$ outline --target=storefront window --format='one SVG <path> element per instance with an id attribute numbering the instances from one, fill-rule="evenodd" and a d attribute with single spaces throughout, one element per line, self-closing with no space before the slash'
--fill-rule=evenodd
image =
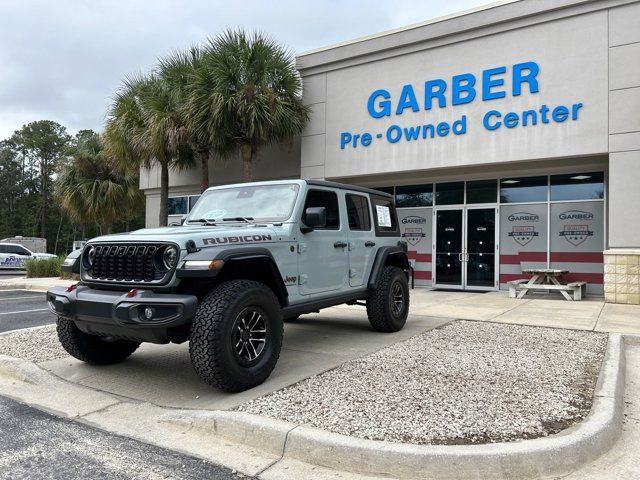
<path id="1" fill-rule="evenodd" d="M 425 184 L 423 185 L 401 186 L 396 187 L 396 207 L 400 208 L 413 207 L 425 207 L 433 205 L 433 184 Z"/>
<path id="2" fill-rule="evenodd" d="M 188 213 L 188 197 L 184 196 L 179 197 L 169 197 L 168 200 L 167 207 L 168 215 L 183 215 Z"/>
<path id="3" fill-rule="evenodd" d="M 451 182 L 449 183 L 440 183 L 436 184 L 436 205 L 443 205 L 464 204 L 464 182 Z"/>
<path id="4" fill-rule="evenodd" d="M 191 211 L 195 205 L 197 201 L 200 197 L 200 195 L 193 195 L 189 197 L 189 211 Z"/>
<path id="5" fill-rule="evenodd" d="M 562 175 L 551 175 L 551 201 L 577 200 L 604 199 L 604 176 L 602 172 L 591 172 L 587 173 Z"/>
<path id="6" fill-rule="evenodd" d="M 547 200 L 548 176 L 540 176 L 538 177 L 527 177 L 502 179 L 500 182 L 500 203 L 507 203 L 541 202 Z"/>
<path id="7" fill-rule="evenodd" d="M 495 203 L 497 198 L 497 180 L 481 180 L 477 181 L 470 181 L 466 183 L 466 203 Z"/>

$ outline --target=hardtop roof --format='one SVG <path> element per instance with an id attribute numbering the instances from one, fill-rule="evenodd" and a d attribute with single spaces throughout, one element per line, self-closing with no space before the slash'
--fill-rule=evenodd
<path id="1" fill-rule="evenodd" d="M 305 183 L 308 185 L 340 189 L 376 195 L 393 199 L 393 195 L 381 191 L 365 187 L 354 185 L 322 180 L 316 180 L 308 179 L 304 180 L 298 179 L 283 179 L 281 180 L 276 180 L 252 182 L 228 184 L 209 187 L 206 191 L 227 188 L 235 188 L 244 186 L 248 186 L 253 184 L 258 185 L 276 185 L 290 183 L 302 184 Z"/>
<path id="2" fill-rule="evenodd" d="M 390 194 L 377 190 L 365 187 L 358 186 L 354 185 L 341 183 L 322 180 L 306 180 L 306 183 L 309 185 L 321 186 L 340 189 L 372 194 L 390 198 L 394 197 Z"/>

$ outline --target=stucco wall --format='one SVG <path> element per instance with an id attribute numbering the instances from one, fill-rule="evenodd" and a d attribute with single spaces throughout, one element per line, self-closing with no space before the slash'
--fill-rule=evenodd
<path id="1" fill-rule="evenodd" d="M 312 106 L 314 115 L 302 139 L 302 177 L 343 178 L 370 174 L 438 168 L 606 153 L 608 149 L 608 131 L 607 10 L 574 16 L 444 46 L 431 47 L 427 41 L 423 50 L 344 68 L 332 66 L 330 71 L 305 77 L 305 97 Z M 490 110 L 520 112 L 546 105 L 551 107 L 582 103 L 577 120 L 510 128 L 503 127 L 491 132 L 482 126 L 483 115 Z M 465 134 L 388 143 L 385 133 L 389 126 L 412 127 L 445 121 L 451 123 L 466 115 L 467 130 Z M 537 93 L 530 93 L 524 84 L 521 96 L 511 96 L 511 66 L 515 63 L 534 61 L 539 67 Z M 479 98 L 482 70 L 499 66 L 508 67 L 504 79 L 505 98 L 483 101 Z M 452 106 L 449 96 L 452 76 L 472 72 L 476 78 L 476 98 L 470 103 Z M 423 110 L 424 83 L 434 78 L 447 81 L 446 107 Z M 374 119 L 367 111 L 368 97 L 379 88 L 391 93 L 392 115 Z M 397 116 L 394 109 L 405 84 L 413 85 L 420 111 L 414 113 L 410 107 Z M 340 148 L 341 132 L 357 133 L 370 132 L 374 138 L 369 146 Z M 383 138 L 375 138 L 377 133 L 383 133 Z"/>
<path id="2" fill-rule="evenodd" d="M 610 152 L 609 187 L 609 248 L 635 248 L 640 250 L 640 181 L 640 2 L 609 10 L 609 148 Z"/>

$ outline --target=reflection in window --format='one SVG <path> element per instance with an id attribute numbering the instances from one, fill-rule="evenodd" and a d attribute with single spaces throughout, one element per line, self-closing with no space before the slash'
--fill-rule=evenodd
<path id="1" fill-rule="evenodd" d="M 500 182 L 500 203 L 538 202 L 547 201 L 548 176 L 540 176 L 538 177 L 527 177 L 502 179 Z"/>
<path id="2" fill-rule="evenodd" d="M 497 180 L 492 180 L 467 181 L 466 185 L 466 203 L 495 203 L 497 194 Z"/>
<path id="3" fill-rule="evenodd" d="M 400 186 L 396 187 L 396 207 L 400 208 L 403 207 L 414 207 L 433 206 L 433 184 L 426 184 L 424 185 Z"/>
<path id="4" fill-rule="evenodd" d="M 604 199 L 604 174 L 601 172 L 590 172 L 586 173 L 561 175 L 551 175 L 551 201 L 576 200 Z"/>
<path id="5" fill-rule="evenodd" d="M 448 183 L 440 183 L 436 184 L 436 205 L 445 205 L 460 204 L 464 203 L 464 182 L 452 182 Z"/>
<path id="6" fill-rule="evenodd" d="M 389 187 L 388 186 L 386 187 L 373 187 L 373 190 L 377 190 L 391 195 L 394 195 L 394 188 L 393 186 Z"/>
<path id="7" fill-rule="evenodd" d="M 169 197 L 168 200 L 167 207 L 168 215 L 183 215 L 188 213 L 188 197 L 184 196 L 179 197 Z"/>
<path id="8" fill-rule="evenodd" d="M 309 190 L 303 212 L 303 221 L 306 225 L 306 211 L 308 208 L 319 207 L 325 207 L 326 211 L 326 227 L 319 227 L 316 229 L 339 229 L 340 221 L 338 202 L 337 196 L 335 192 L 322 190 Z"/>
<path id="9" fill-rule="evenodd" d="M 370 217 L 367 198 L 363 196 L 358 195 L 346 194 L 346 201 L 348 221 L 350 230 L 366 231 L 370 231 Z"/>

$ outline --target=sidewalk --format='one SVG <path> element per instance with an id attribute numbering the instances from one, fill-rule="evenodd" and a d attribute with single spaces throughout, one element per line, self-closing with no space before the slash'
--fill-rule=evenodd
<path id="1" fill-rule="evenodd" d="M 506 291 L 480 293 L 476 292 L 433 290 L 426 288 L 417 288 L 411 291 L 411 315 L 452 319 L 459 319 L 583 330 L 590 330 L 640 335 L 640 306 L 605 303 L 603 297 L 589 297 L 579 302 L 568 302 L 559 295 L 529 295 L 522 299 L 509 299 Z M 76 281 L 51 278 L 24 278 L 0 279 L 0 290 L 12 289 L 45 291 L 52 285 L 66 286 Z M 336 307 L 359 311 L 363 308 L 343 305 Z"/>
<path id="2" fill-rule="evenodd" d="M 507 291 L 481 293 L 454 291 L 431 290 L 426 288 L 417 288 L 411 291 L 411 313 L 415 315 L 440 317 L 525 325 L 611 332 L 627 334 L 640 334 L 640 306 L 605 303 L 603 298 L 589 297 L 582 301 L 576 302 L 565 301 L 560 295 L 529 295 L 522 299 L 509 299 Z"/>
<path id="3" fill-rule="evenodd" d="M 77 282 L 69 279 L 62 279 L 54 277 L 34 278 L 29 278 L 23 277 L 4 279 L 0 276 L 0 290 L 22 290 L 45 291 L 52 286 L 67 286 Z"/>

